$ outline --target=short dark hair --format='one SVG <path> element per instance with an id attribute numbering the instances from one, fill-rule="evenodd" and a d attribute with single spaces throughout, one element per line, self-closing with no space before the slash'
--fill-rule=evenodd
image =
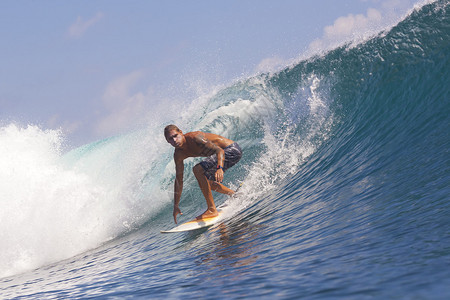
<path id="1" fill-rule="evenodd" d="M 167 137 L 170 131 L 175 130 L 178 132 L 182 132 L 181 131 L 176 125 L 170 124 L 171 125 L 167 125 L 164 129 L 164 134 L 167 140 Z"/>

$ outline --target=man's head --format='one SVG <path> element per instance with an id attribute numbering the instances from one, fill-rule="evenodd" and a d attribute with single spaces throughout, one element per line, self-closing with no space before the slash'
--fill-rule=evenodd
<path id="1" fill-rule="evenodd" d="M 164 130 L 164 134 L 167 141 L 169 143 L 174 147 L 179 147 L 183 145 L 185 140 L 182 132 L 176 125 L 170 124 L 172 125 L 167 125 Z"/>

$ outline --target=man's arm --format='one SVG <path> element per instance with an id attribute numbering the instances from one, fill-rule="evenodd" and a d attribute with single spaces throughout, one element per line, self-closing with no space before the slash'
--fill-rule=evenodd
<path id="1" fill-rule="evenodd" d="M 176 153 L 175 152 L 174 157 L 176 172 L 176 176 L 174 186 L 174 204 L 173 215 L 175 223 L 177 223 L 177 219 L 176 218 L 178 214 L 182 215 L 182 213 L 180 209 L 179 208 L 179 203 L 180 201 L 183 188 L 183 184 L 184 166 L 183 159 Z"/>
<path id="2" fill-rule="evenodd" d="M 196 143 L 200 145 L 203 149 L 202 150 L 202 154 L 206 156 L 210 156 L 214 154 L 217 154 L 218 166 L 223 167 L 224 165 L 224 153 L 225 153 L 223 149 L 208 139 L 204 136 L 200 134 L 200 135 L 196 136 L 195 139 Z M 217 182 L 222 182 L 223 180 L 223 170 L 220 168 L 218 168 L 215 174 L 215 178 Z"/>

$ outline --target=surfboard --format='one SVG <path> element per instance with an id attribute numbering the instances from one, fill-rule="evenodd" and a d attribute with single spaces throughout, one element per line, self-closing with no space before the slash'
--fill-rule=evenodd
<path id="1" fill-rule="evenodd" d="M 223 216 L 228 207 L 229 206 L 223 205 L 222 205 L 217 208 L 218 214 L 218 216 L 197 220 L 195 219 L 184 223 L 172 229 L 165 231 L 161 231 L 161 233 L 175 233 L 195 230 L 211 226 L 217 223 L 224 218 L 223 217 Z"/>

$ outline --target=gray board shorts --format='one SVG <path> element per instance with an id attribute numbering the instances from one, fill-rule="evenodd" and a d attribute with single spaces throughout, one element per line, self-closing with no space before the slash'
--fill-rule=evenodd
<path id="1" fill-rule="evenodd" d="M 242 151 L 240 147 L 237 143 L 233 143 L 223 149 L 225 158 L 224 159 L 224 163 L 223 170 L 224 172 L 229 168 L 233 166 L 241 159 L 242 155 Z M 213 155 L 205 158 L 200 164 L 205 171 L 205 176 L 210 180 L 215 181 L 215 174 L 217 170 L 218 161 L 216 153 Z"/>

